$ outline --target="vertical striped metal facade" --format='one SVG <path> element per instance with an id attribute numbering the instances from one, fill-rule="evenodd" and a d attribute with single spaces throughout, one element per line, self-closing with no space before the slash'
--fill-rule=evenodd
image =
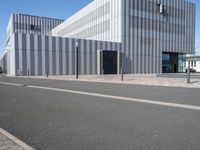
<path id="1" fill-rule="evenodd" d="M 107 50 L 114 51 L 119 50 L 120 52 L 121 47 L 121 43 L 107 42 L 87 40 L 81 39 L 65 38 L 42 35 L 32 34 L 14 33 L 15 43 L 15 74 L 13 75 L 27 75 L 29 69 L 30 75 L 46 75 L 48 69 L 49 75 L 71 75 L 75 74 L 76 56 L 76 41 L 80 42 L 79 43 L 79 52 L 78 54 L 79 58 L 78 63 L 79 61 L 79 74 L 97 74 L 97 50 Z"/>
<path id="2" fill-rule="evenodd" d="M 82 38 L 82 36 L 87 39 L 91 39 L 107 41 L 118 42 L 122 42 L 122 51 L 125 55 L 123 63 L 125 73 L 162 73 L 162 52 L 184 53 L 182 54 L 190 53 L 194 53 L 195 39 L 195 4 L 189 2 L 184 0 L 94 0 L 94 1 L 71 17 L 54 29 L 52 30 L 52 34 L 58 36 Z M 102 28 L 106 29 L 106 32 L 102 31 L 102 33 L 96 32 L 96 36 L 91 35 L 84 30 L 92 30 L 90 23 L 97 31 Z M 159 13 L 158 5 L 164 5 L 165 14 Z M 104 25 L 99 23 L 106 20 L 109 24 L 109 28 L 105 27 Z M 104 6 L 109 4 L 109 8 L 103 9 L 104 13 L 98 12 Z M 91 14 L 94 13 L 95 15 L 93 19 L 87 14 Z M 72 29 L 68 32 L 66 30 L 69 26 Z M 87 20 L 86 22 L 82 24 L 81 20 Z M 98 36 L 99 33 L 102 36 Z"/>
<path id="3" fill-rule="evenodd" d="M 188 2 L 184 0 L 122 0 L 123 15 L 122 22 L 122 49 L 128 59 L 125 60 L 125 73 L 162 73 L 162 52 L 187 53 L 194 53 L 195 47 L 195 4 Z M 164 5 L 165 10 L 165 14 L 160 14 L 158 6 L 160 4 Z"/>
<path id="4" fill-rule="evenodd" d="M 12 16 L 11 14 L 10 22 L 12 22 L 8 25 L 10 25 L 7 30 L 8 33 L 21 33 L 38 34 L 42 34 L 49 35 L 49 33 L 50 31 L 61 23 L 63 22 L 63 20 L 51 18 L 35 16 L 22 14 L 13 14 Z"/>
<path id="5" fill-rule="evenodd" d="M 125 73 L 162 73 L 162 56 L 163 52 L 183 54 L 190 54 L 195 52 L 195 15 L 196 11 L 195 4 L 189 2 L 185 0 L 95 0 L 65 21 L 54 19 L 50 19 L 43 17 L 37 17 L 26 15 L 13 15 L 7 31 L 10 35 L 8 39 L 11 48 L 8 52 L 8 69 L 10 74 L 17 75 L 21 70 L 23 75 L 26 75 L 28 70 L 30 70 L 31 75 L 44 75 L 48 67 L 50 75 L 75 74 L 75 39 L 79 39 L 79 45 L 81 49 L 80 56 L 80 74 L 97 74 L 97 50 L 111 50 L 120 51 L 123 55 L 122 62 Z M 159 12 L 159 5 L 164 5 L 165 14 Z M 9 62 L 12 58 L 15 62 Z"/>
<path id="6" fill-rule="evenodd" d="M 122 17 L 122 1 L 120 0 L 94 0 L 89 4 L 85 7 L 69 18 L 52 30 L 52 35 L 55 36 L 64 37 L 79 38 L 84 39 L 95 40 L 113 42 L 121 42 L 122 40 L 122 21 L 121 23 Z"/>
<path id="7" fill-rule="evenodd" d="M 16 51 L 15 46 L 16 43 L 21 42 L 23 46 L 23 48 L 26 48 L 26 41 L 30 39 L 22 38 L 19 39 L 15 38 L 15 33 L 22 34 L 22 33 L 25 34 L 44 35 L 49 35 L 49 33 L 53 28 L 57 26 L 61 23 L 63 22 L 63 20 L 50 18 L 36 16 L 21 14 L 12 14 L 9 21 L 7 29 L 7 44 L 6 48 L 7 54 L 7 73 L 10 75 L 16 75 L 16 66 L 19 62 L 19 65 L 23 60 L 25 56 L 25 54 L 21 55 L 19 58 L 15 58 Z M 26 64 L 27 66 L 29 65 L 27 64 Z M 28 49 L 27 52 L 28 54 Z"/>

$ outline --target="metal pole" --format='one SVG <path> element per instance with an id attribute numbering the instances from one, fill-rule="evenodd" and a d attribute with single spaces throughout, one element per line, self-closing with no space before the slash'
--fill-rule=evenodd
<path id="1" fill-rule="evenodd" d="M 124 79 L 123 72 L 123 67 L 121 67 L 121 81 L 125 80 Z"/>
<path id="2" fill-rule="evenodd" d="M 189 64 L 190 66 L 190 61 L 188 62 L 187 75 L 187 83 L 190 84 L 190 68 Z"/>
<path id="3" fill-rule="evenodd" d="M 124 75 L 123 66 L 123 53 L 121 53 L 121 81 L 125 80 L 124 79 Z"/>
<path id="4" fill-rule="evenodd" d="M 79 77 L 78 68 L 78 41 L 76 44 L 76 79 L 80 78 Z"/>
<path id="5" fill-rule="evenodd" d="M 46 71 L 47 75 L 47 79 L 49 75 L 49 72 L 48 67 Z"/>

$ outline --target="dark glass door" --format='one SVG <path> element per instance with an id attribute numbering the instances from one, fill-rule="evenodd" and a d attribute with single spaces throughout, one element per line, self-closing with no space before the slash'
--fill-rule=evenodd
<path id="1" fill-rule="evenodd" d="M 103 68 L 104 74 L 117 74 L 117 51 L 103 51 Z"/>
<path id="2" fill-rule="evenodd" d="M 163 73 L 177 73 L 178 71 L 178 53 L 163 53 L 162 58 L 162 69 Z"/>

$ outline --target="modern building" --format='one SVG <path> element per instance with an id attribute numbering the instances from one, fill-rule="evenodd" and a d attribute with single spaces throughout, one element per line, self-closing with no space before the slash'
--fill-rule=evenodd
<path id="1" fill-rule="evenodd" d="M 7 52 L 7 58 L 8 74 L 15 75 L 27 75 L 28 72 L 32 75 L 44 75 L 48 72 L 51 75 L 76 74 L 76 62 L 78 62 L 79 69 L 79 74 L 115 74 L 120 73 L 120 68 L 123 68 L 124 73 L 158 73 L 181 72 L 185 71 L 186 54 L 193 54 L 195 49 L 195 4 L 184 0 L 94 0 L 84 8 L 66 20 L 66 21 L 51 19 L 49 21 L 53 20 L 53 24 L 44 19 L 40 22 L 41 24 L 30 22 L 28 27 L 25 25 L 28 19 L 11 19 L 14 18 L 31 18 L 24 15 L 12 15 L 8 28 L 8 35 L 12 34 L 8 39 L 12 44 L 8 44 L 11 48 L 10 52 Z M 18 20 L 24 23 L 20 28 L 23 30 L 16 29 L 19 27 Z M 76 42 L 79 51 L 76 53 Z M 14 32 L 9 28 L 14 28 Z M 40 20 L 42 17 L 36 17 Z M 76 59 L 78 54 L 78 61 Z"/>
<path id="2" fill-rule="evenodd" d="M 188 66 L 193 69 L 197 72 L 200 72 L 200 56 L 198 55 L 192 55 L 194 56 L 191 55 L 189 56 L 187 56 L 186 59 L 187 59 L 186 64 L 186 69 Z"/>
<path id="3" fill-rule="evenodd" d="M 0 57 L 0 73 L 5 73 L 3 74 L 7 73 L 7 55 L 4 51 Z"/>
<path id="4" fill-rule="evenodd" d="M 49 31 L 64 21 L 62 20 L 56 19 L 43 17 L 33 16 L 21 14 L 14 14 L 10 17 L 7 29 L 7 45 L 5 49 L 7 50 L 7 73 L 10 75 L 25 75 L 25 73 L 30 64 L 28 64 L 26 60 L 28 56 L 29 53 L 33 54 L 34 49 L 30 49 L 32 48 L 28 44 L 30 40 L 32 44 L 33 39 L 42 36 L 48 36 L 49 35 Z M 37 49 L 38 52 L 42 49 Z M 30 36 L 30 35 L 35 35 L 31 37 Z M 42 42 L 40 41 L 38 40 L 38 42 Z M 38 48 L 38 43 L 37 46 Z"/>

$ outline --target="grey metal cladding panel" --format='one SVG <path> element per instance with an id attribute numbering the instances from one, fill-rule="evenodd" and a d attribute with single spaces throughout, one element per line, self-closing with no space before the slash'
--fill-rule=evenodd
<path id="1" fill-rule="evenodd" d="M 92 47 L 92 43 L 94 42 L 90 41 L 89 42 L 89 48 L 86 50 L 88 50 L 88 54 L 89 52 L 90 54 L 87 60 L 87 66 L 88 66 L 87 70 L 87 74 L 92 74 L 93 65 L 94 65 L 92 60 L 93 60 L 94 51 Z"/>
<path id="2" fill-rule="evenodd" d="M 41 50 L 42 54 L 42 75 L 45 75 L 46 73 L 46 56 L 45 43 L 45 36 L 43 35 L 41 36 L 42 38 L 41 44 L 42 46 Z"/>
<path id="3" fill-rule="evenodd" d="M 79 53 L 78 57 L 79 55 L 79 64 L 78 65 L 82 68 L 79 68 L 79 73 L 81 74 L 85 74 L 85 66 L 86 68 L 85 61 L 86 61 L 85 56 L 88 55 L 84 52 L 86 52 L 86 40 L 81 40 L 81 47 Z"/>
<path id="4" fill-rule="evenodd" d="M 69 41 L 68 50 L 69 48 L 68 52 L 69 50 L 69 56 L 68 58 L 69 62 L 69 66 L 68 64 L 69 68 L 68 68 L 70 76 L 72 73 L 72 39 L 66 39 Z"/>
<path id="5" fill-rule="evenodd" d="M 50 52 L 49 47 L 49 37 L 47 36 L 45 36 L 45 62 L 46 60 L 45 65 L 46 63 L 46 68 L 45 73 L 47 73 L 47 69 L 49 73 L 49 65 L 50 67 L 49 63 L 50 65 L 49 60 L 49 55 L 50 57 L 49 52 Z"/>
<path id="6" fill-rule="evenodd" d="M 56 38 L 54 37 L 52 37 L 52 75 L 56 75 Z"/>
<path id="7" fill-rule="evenodd" d="M 42 75 L 42 39 L 41 35 L 38 35 L 38 50 L 37 48 L 38 54 L 38 75 Z"/>
<path id="8" fill-rule="evenodd" d="M 49 57 L 48 55 L 49 59 L 49 69 L 48 67 L 49 71 L 49 74 L 52 75 L 53 74 L 52 71 L 53 73 L 52 68 L 53 64 L 52 63 L 52 58 L 53 60 L 52 56 L 53 58 L 52 53 L 52 37 L 48 37 L 49 39 Z"/>
<path id="9" fill-rule="evenodd" d="M 143 66 L 142 68 L 143 72 L 145 69 L 148 73 L 149 72 L 152 70 L 150 69 L 152 65 L 147 66 L 150 68 L 146 68 L 147 64 L 151 63 L 152 58 L 151 60 L 149 57 L 145 59 L 143 59 L 145 55 L 150 55 L 147 53 L 149 53 L 153 54 L 152 55 L 154 66 L 153 70 L 156 72 L 159 72 L 160 68 L 160 66 L 158 62 L 160 62 L 161 52 L 163 50 L 172 50 L 175 52 L 181 52 L 182 42 L 185 43 L 187 42 L 185 41 L 183 41 L 183 36 L 179 36 L 176 34 L 172 35 L 168 38 L 168 42 L 167 43 L 166 41 L 168 34 L 158 33 L 153 33 L 148 31 L 144 32 L 143 30 L 142 34 L 143 36 L 147 36 L 147 33 L 145 32 L 149 32 L 148 35 L 148 36 L 152 37 L 152 34 L 155 39 L 157 38 L 156 42 L 154 42 L 152 46 L 149 46 L 150 50 L 150 52 L 146 50 L 147 47 L 148 49 L 147 45 L 143 45 L 140 49 L 139 41 L 136 43 L 135 39 L 134 42 L 134 49 L 141 50 L 142 50 L 142 52 L 141 54 L 143 58 L 142 59 Z M 132 47 L 130 43 L 130 45 L 126 45 L 126 43 L 123 43 L 123 48 L 129 46 L 129 47 L 131 46 Z M 179 24 L 182 22 L 180 20 L 176 20 L 176 23 Z M 181 7 L 176 5 L 181 5 L 178 3 L 178 1 L 174 6 Z M 136 50 L 132 53 L 135 55 L 135 54 L 138 55 Z M 175 15 L 175 11 L 172 11 L 173 15 Z M 151 49 L 153 50 L 152 53 L 151 53 Z M 134 73 L 136 70 L 137 69 L 134 69 Z M 172 1 L 170 1 L 170 3 L 174 2 Z M 169 5 L 173 6 L 173 4 L 171 4 Z M 170 45 L 171 45 L 171 47 L 167 47 Z M 122 41 L 126 41 L 128 40 L 124 40 Z M 155 18 L 154 14 L 153 17 Z M 183 31 L 182 29 L 181 34 Z M 169 1 L 164 1 L 167 2 Z M 150 18 L 150 13 L 149 16 Z M 122 37 L 125 38 L 127 37 Z M 178 50 L 180 51 L 175 51 Z M 137 66 L 140 67 L 142 66 Z M 159 2 L 158 0 L 157 2 Z M 160 19 L 159 17 L 158 19 Z M 163 42 L 164 40 L 165 42 Z"/>
<path id="10" fill-rule="evenodd" d="M 85 62 L 86 66 L 86 69 L 85 74 L 90 74 L 91 62 L 90 63 L 92 53 L 91 48 L 90 41 L 88 40 L 86 44 L 87 50 L 86 48 L 86 52 L 88 55 L 87 54 L 85 58 L 87 59 L 85 59 L 86 63 Z"/>
<path id="11" fill-rule="evenodd" d="M 89 55 L 87 52 L 87 47 L 88 49 L 87 44 L 87 40 L 84 40 L 84 48 L 82 52 L 83 52 L 83 56 L 82 59 L 83 57 L 82 63 L 83 61 L 83 67 L 84 65 L 83 72 L 81 73 L 86 74 L 87 68 L 87 55 Z"/>
<path id="12" fill-rule="evenodd" d="M 125 7 L 125 1 L 127 0 L 122 0 L 122 13 L 123 11 L 122 18 L 122 52 L 125 53 L 124 45 L 125 39 L 125 35 L 124 37 L 125 33 L 125 22 L 124 24 L 125 20 L 125 14 L 124 13 L 126 8 Z"/>
<path id="13" fill-rule="evenodd" d="M 85 74 L 86 70 L 86 66 L 87 68 L 86 63 L 86 55 L 88 55 L 86 49 L 87 51 L 87 47 L 86 42 L 88 41 L 84 40 L 82 42 L 83 45 L 82 46 L 81 53 L 80 51 L 81 55 L 81 62 L 80 60 L 81 64 L 81 67 L 83 67 L 79 70 L 81 70 L 81 74 Z"/>
<path id="14" fill-rule="evenodd" d="M 27 47 L 25 46 L 27 46 L 26 41 L 26 34 L 22 34 L 22 42 L 21 40 L 22 44 L 22 50 L 21 48 L 22 53 L 22 62 L 23 66 L 22 71 L 23 69 L 23 75 L 27 75 L 27 52 L 26 51 Z"/>
<path id="15" fill-rule="evenodd" d="M 101 50 L 102 49 L 100 43 L 100 41 L 96 41 L 97 43 L 96 42 L 97 46 L 97 50 Z"/>
<path id="16" fill-rule="evenodd" d="M 62 54 L 63 56 L 62 42 L 62 38 L 59 38 L 59 69 L 60 67 L 59 72 L 60 70 L 59 74 L 62 75 L 63 75 L 63 59 Z"/>
<path id="17" fill-rule="evenodd" d="M 34 52 L 36 49 L 34 47 L 34 35 L 30 35 L 30 54 L 31 58 L 30 56 L 31 61 L 30 59 L 31 64 L 30 64 L 31 66 L 30 70 L 31 68 L 31 75 L 35 75 L 35 68 L 34 63 L 35 65 L 34 59 L 35 55 L 34 57 Z"/>
<path id="18" fill-rule="evenodd" d="M 91 41 L 91 53 L 92 51 L 91 59 L 91 63 L 90 61 L 91 65 L 91 69 L 89 70 L 91 70 L 90 74 L 95 74 L 95 51 L 96 53 L 95 48 L 95 41 Z"/>
<path id="19" fill-rule="evenodd" d="M 85 44 L 84 46 L 84 40 L 82 39 L 79 40 L 78 51 L 78 67 L 79 65 L 78 71 L 80 74 L 84 74 L 84 54 L 85 56 L 84 52 L 85 46 L 84 48 Z M 77 52 L 75 49 L 74 54 L 75 52 L 75 58 L 77 54 L 76 52 Z M 76 57 L 75 59 L 75 66 L 76 64 Z"/>
<path id="20" fill-rule="evenodd" d="M 97 41 L 93 41 L 93 49 L 94 47 L 93 53 L 94 51 L 93 58 L 93 64 L 94 62 L 93 67 L 93 74 L 97 74 L 97 49 L 98 51 L 97 45 Z"/>
<path id="21" fill-rule="evenodd" d="M 65 38 L 61 38 L 62 42 L 62 46 L 61 44 L 62 48 L 61 54 L 62 60 L 61 64 L 62 62 L 62 75 L 66 75 L 66 58 L 67 60 L 66 55 L 66 45 Z"/>
<path id="22" fill-rule="evenodd" d="M 15 28 L 16 30 L 16 24 L 15 23 L 17 20 L 17 18 L 15 14 L 13 14 L 12 17 L 13 25 L 11 25 L 12 30 L 13 28 L 13 33 L 17 32 L 16 31 Z"/>
<path id="23" fill-rule="evenodd" d="M 193 3 L 192 12 L 193 16 L 192 25 L 192 50 L 195 50 L 195 31 L 196 23 L 195 25 L 196 21 L 195 23 L 196 15 L 196 7 Z"/>
<path id="24" fill-rule="evenodd" d="M 65 38 L 65 51 L 64 49 L 66 60 L 65 65 L 66 69 L 65 67 L 66 71 L 66 74 L 69 74 L 69 51 L 70 53 L 69 46 L 69 39 L 67 38 Z"/>
<path id="25" fill-rule="evenodd" d="M 59 37 L 56 37 L 56 51 L 55 49 L 56 54 L 55 52 L 56 58 L 56 75 L 60 74 L 59 73 L 59 69 L 60 71 L 59 66 Z"/>
<path id="26" fill-rule="evenodd" d="M 75 49 L 77 48 L 75 47 L 75 42 L 77 41 L 75 39 L 72 39 L 72 74 L 75 74 L 75 66 L 76 64 L 75 64 Z M 80 71 L 80 68 L 79 71 Z M 80 55 L 79 55 L 80 56 Z M 80 58 L 80 57 L 79 57 Z"/>
<path id="27" fill-rule="evenodd" d="M 20 28 L 21 30 L 21 24 L 18 24 L 18 28 L 19 26 L 18 30 L 17 28 L 18 32 L 21 32 Z M 18 16 L 18 21 L 21 22 L 21 15 Z"/>
<path id="28" fill-rule="evenodd" d="M 18 33 L 16 33 L 14 34 L 15 42 L 15 69 L 16 73 L 18 73 L 19 67 L 19 39 L 18 41 L 19 37 L 18 39 Z"/>
<path id="29" fill-rule="evenodd" d="M 31 73 L 31 58 L 29 57 L 31 57 L 30 53 L 31 55 L 30 41 L 30 34 L 26 34 L 26 55 L 27 63 L 26 61 L 27 65 L 27 72 L 28 70 L 30 75 Z"/>

